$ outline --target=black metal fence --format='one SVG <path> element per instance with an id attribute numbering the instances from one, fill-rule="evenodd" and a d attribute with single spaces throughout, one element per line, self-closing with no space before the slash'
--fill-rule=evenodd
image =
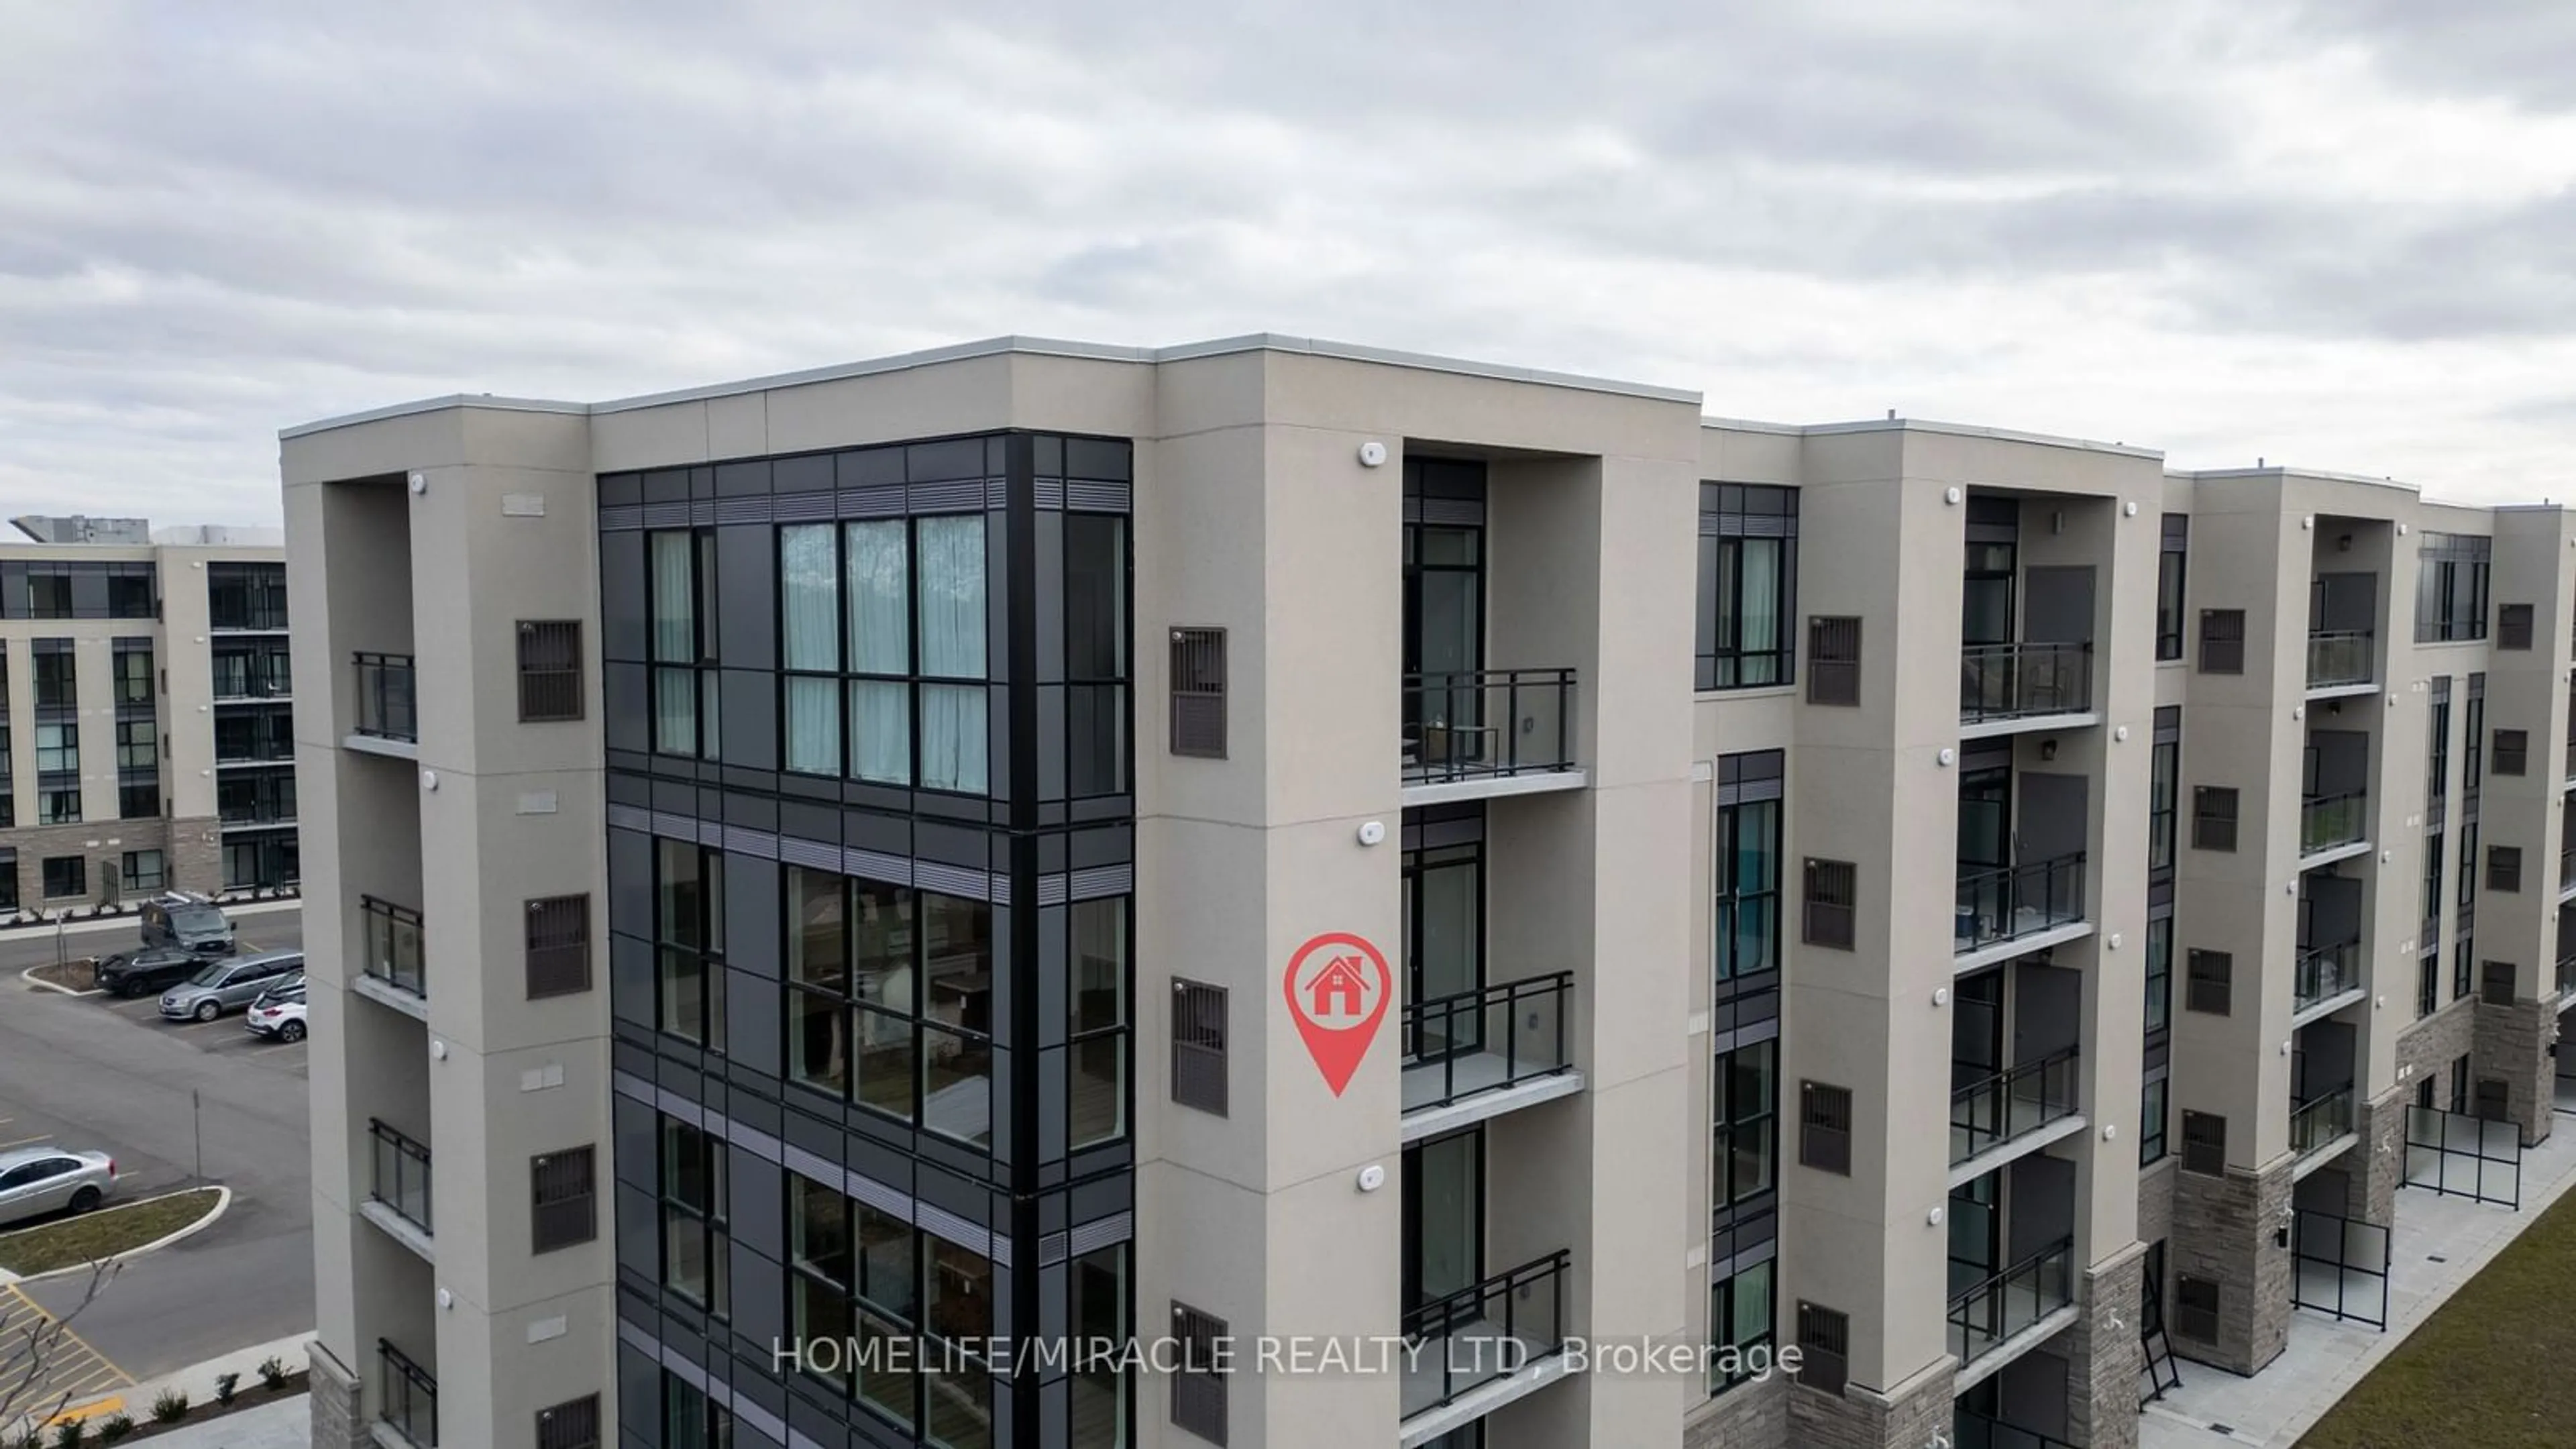
<path id="1" fill-rule="evenodd" d="M 414 656 L 359 652 L 354 656 L 357 673 L 357 733 L 364 736 L 417 742 Z"/>
<path id="2" fill-rule="evenodd" d="M 2069 1048 L 2008 1069 L 1955 1091 L 1952 1098 L 1950 1161 L 1955 1166 L 1984 1151 L 2065 1118 L 2079 1109 L 2078 1048 Z"/>
<path id="3" fill-rule="evenodd" d="M 2075 1449 L 2069 1442 L 1961 1408 L 1954 1408 L 1954 1421 L 1951 1442 L 1955 1449 Z"/>
<path id="4" fill-rule="evenodd" d="M 379 1340 L 382 1406 L 379 1419 L 406 1442 L 422 1449 L 434 1449 L 437 1444 L 437 1391 L 435 1378 L 386 1340 Z"/>
<path id="5" fill-rule="evenodd" d="M 1962 953 L 2082 920 L 2085 908 L 2085 853 L 2080 851 L 2046 859 L 1980 871 L 1958 878 L 1954 950 Z"/>
<path id="6" fill-rule="evenodd" d="M 371 1196 L 425 1233 L 432 1232 L 431 1156 L 429 1148 L 379 1120 L 371 1119 L 372 1175 Z"/>
<path id="7" fill-rule="evenodd" d="M 1408 1417 L 1449 1403 L 1483 1384 L 1518 1373 L 1564 1351 L 1565 1284 L 1570 1271 L 1570 1250 L 1562 1249 L 1411 1309 L 1402 1316 L 1402 1334 L 1414 1352 L 1402 1409 Z"/>
<path id="8" fill-rule="evenodd" d="M 2070 1235 L 1952 1297 L 1948 1315 L 1948 1347 L 1964 1366 L 2073 1301 L 2075 1272 Z"/>
<path id="9" fill-rule="evenodd" d="M 1566 1020 L 1573 998 L 1571 971 L 1503 983 L 1405 1005 L 1403 1013 L 1402 1091 L 1404 1111 L 1422 1110 L 1570 1070 Z"/>
<path id="10" fill-rule="evenodd" d="M 2024 642 L 1968 645 L 1963 648 L 1960 709 L 1963 725 L 2041 715 L 2084 712 L 2092 707 L 2092 651 L 2090 643 Z"/>
<path id="11" fill-rule="evenodd" d="M 2354 1131 L 2354 1092 L 2347 1086 L 2294 1105 L 2289 1122 L 2292 1153 L 2302 1156 L 2329 1146 Z"/>
<path id="12" fill-rule="evenodd" d="M 419 911 L 362 895 L 361 906 L 365 953 L 363 972 L 415 995 L 426 997 L 422 918 Z"/>
<path id="13" fill-rule="evenodd" d="M 2303 949 L 2297 956 L 2294 974 L 2294 1010 L 2303 1011 L 2322 1002 L 2356 989 L 2361 985 L 2358 939 Z"/>
<path id="14" fill-rule="evenodd" d="M 1572 727 L 1576 671 L 1566 668 L 1406 675 L 1402 683 L 1402 763 L 1405 782 L 1417 784 L 1564 771 L 1574 767 Z"/>

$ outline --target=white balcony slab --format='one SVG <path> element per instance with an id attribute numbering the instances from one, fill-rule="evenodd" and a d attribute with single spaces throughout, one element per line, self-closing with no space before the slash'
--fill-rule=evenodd
<path id="1" fill-rule="evenodd" d="M 1961 1366 L 1953 1382 L 1953 1394 L 1962 1394 L 1992 1376 L 2073 1325 L 2080 1317 L 2079 1307 L 2071 1304 L 2052 1311 Z"/>
<path id="2" fill-rule="evenodd" d="M 1482 1089 L 1441 1104 L 1437 1101 L 1444 1088 L 1440 1067 L 1428 1064 L 1404 1070 L 1400 1084 L 1405 1104 L 1401 1121 L 1401 1141 L 1408 1144 L 1457 1130 L 1493 1118 L 1581 1092 L 1585 1084 L 1582 1072 L 1570 1068 L 1548 1076 L 1529 1077 L 1505 1087 L 1489 1085 L 1505 1080 L 1507 1065 L 1500 1054 L 1487 1052 L 1458 1060 L 1454 1081 L 1458 1090 L 1468 1090 L 1473 1082 L 1482 1084 Z"/>
<path id="3" fill-rule="evenodd" d="M 2305 699 L 2313 701 L 2363 696 L 2377 693 L 2380 687 L 2376 681 L 2363 681 L 2356 683 L 2311 687 L 2305 690 Z"/>
<path id="4" fill-rule="evenodd" d="M 2356 987 L 2327 998 L 2296 1013 L 2292 1019 L 2292 1029 L 2295 1030 L 2331 1016 L 2367 999 L 2368 992 L 2363 988 Z"/>
<path id="5" fill-rule="evenodd" d="M 1956 1188 L 2049 1146 L 2082 1133 L 2088 1125 L 2087 1117 L 2079 1111 L 2019 1136 L 2005 1140 L 1949 1168 L 1947 1186 Z"/>
<path id="6" fill-rule="evenodd" d="M 360 974 L 350 979 L 348 989 L 354 994 L 373 1000 L 425 1023 L 427 1019 L 426 997 L 403 989 L 373 975 Z"/>
<path id="7" fill-rule="evenodd" d="M 2102 721 L 2102 715 L 2095 709 L 2026 715 L 1961 723 L 1960 738 L 1964 741 L 2041 731 L 2062 731 L 2099 726 Z"/>
<path id="8" fill-rule="evenodd" d="M 417 741 L 395 739 L 386 737 L 352 733 L 344 737 L 343 746 L 348 750 L 407 760 L 418 760 Z"/>
<path id="9" fill-rule="evenodd" d="M 360 1203 L 360 1215 L 398 1243 L 425 1261 L 435 1264 L 434 1239 L 425 1232 L 378 1199 L 370 1197 Z"/>
<path id="10" fill-rule="evenodd" d="M 1954 975 L 1964 975 L 2039 950 L 2092 935 L 2096 927 L 2088 920 L 2077 920 L 1989 944 L 1954 956 Z"/>
<path id="11" fill-rule="evenodd" d="M 2298 1158 L 2293 1166 L 2293 1183 L 2302 1180 L 2338 1159 L 2358 1141 L 2357 1133 L 2349 1132 Z"/>
<path id="12" fill-rule="evenodd" d="M 1430 805 L 1582 789 L 1588 786 L 1588 771 L 1579 769 L 1408 783 L 1401 790 L 1401 805 L 1406 808 L 1417 808 Z"/>
<path id="13" fill-rule="evenodd" d="M 1492 1378 L 1443 1405 L 1434 1406 L 1441 1389 L 1441 1354 L 1445 1347 L 1463 1372 L 1473 1366 L 1512 1361 L 1511 1356 L 1525 1357 L 1536 1350 L 1526 1339 L 1506 1334 L 1498 1327 L 1480 1320 L 1463 1326 L 1445 1340 L 1427 1344 L 1405 1369 L 1399 1397 L 1405 1414 L 1399 1427 L 1399 1444 L 1408 1449 L 1467 1425 L 1568 1375 L 1563 1353 L 1523 1363 L 1516 1372 Z"/>
<path id="14" fill-rule="evenodd" d="M 2370 841 L 2365 839 L 2332 846 L 2302 854 L 2296 866 L 2301 871 L 2315 869 L 2349 859 L 2368 854 L 2372 848 Z"/>

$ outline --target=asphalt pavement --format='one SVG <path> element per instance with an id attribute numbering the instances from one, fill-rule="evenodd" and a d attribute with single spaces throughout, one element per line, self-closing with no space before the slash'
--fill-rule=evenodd
<path id="1" fill-rule="evenodd" d="M 81 1339 L 133 1380 L 150 1379 L 241 1347 L 307 1332 L 314 1322 L 306 1046 L 266 1043 L 248 1035 L 237 1012 L 206 1025 L 163 1023 L 152 999 L 77 998 L 27 986 L 19 972 L 57 958 L 54 936 L 0 935 L 0 1146 L 52 1144 L 105 1151 L 117 1158 L 121 1198 L 145 1196 L 205 1182 L 233 1189 L 231 1210 L 203 1233 L 129 1263 L 73 1323 Z M 244 915 L 236 923 L 243 951 L 301 945 L 299 909 Z M 57 1315 L 79 1303 L 87 1274 L 24 1284 L 26 1297 Z M 78 957 L 131 948 L 131 928 L 66 936 L 60 947 Z"/>

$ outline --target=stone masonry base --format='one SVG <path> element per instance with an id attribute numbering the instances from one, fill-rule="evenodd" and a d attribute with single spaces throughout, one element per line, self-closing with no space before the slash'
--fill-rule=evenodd
<path id="1" fill-rule="evenodd" d="M 1800 1384 L 1791 1386 L 1788 1396 L 1788 1444 L 1798 1449 L 1920 1449 L 1951 1438 L 1954 1415 L 1953 1386 L 1955 1367 L 1947 1358 L 1889 1396 L 1852 1384 L 1837 1396 Z"/>
<path id="2" fill-rule="evenodd" d="M 2549 1136 L 2554 1102 L 2554 1062 L 2549 1050 L 2557 1026 L 2553 1003 L 2519 998 L 2508 1005 L 2491 1005 L 2481 1000 L 2475 1007 L 2475 1041 L 2472 1072 L 2481 1080 L 2499 1078 L 2507 1083 L 2507 1116 L 2519 1126 L 2522 1146 L 2529 1148 Z"/>
<path id="3" fill-rule="evenodd" d="M 2140 1330 L 2145 1244 L 2136 1244 L 2088 1270 L 2082 1290 L 2082 1315 L 2065 1338 L 2069 1377 L 2067 1403 L 2069 1439 L 2085 1449 L 2137 1449 L 2139 1442 L 2138 1387 L 2145 1365 Z"/>
<path id="4" fill-rule="evenodd" d="M 1685 1449 L 1785 1449 L 1792 1442 L 1789 1437 L 1789 1400 L 1792 1386 L 1788 1375 L 1777 1371 L 1764 1380 L 1744 1383 L 1715 1398 L 1685 1423 L 1682 1442 Z"/>
<path id="5" fill-rule="evenodd" d="M 2259 1174 L 2230 1166 L 2222 1178 L 2182 1170 L 2176 1174 L 2169 1259 L 2174 1280 L 2174 1312 L 2167 1321 L 2175 1353 L 2182 1357 L 2250 1377 L 2284 1349 L 2291 1312 L 2291 1255 L 2285 1241 L 2292 1198 L 2291 1158 L 2286 1155 Z M 2184 1279 L 2211 1281 L 2218 1285 L 2217 1335 L 2213 1341 L 2191 1335 Z"/>
<path id="6" fill-rule="evenodd" d="M 369 1449 L 373 1441 L 363 1406 L 360 1380 L 316 1339 L 310 1344 L 308 1385 L 311 1417 L 311 1441 L 315 1449 Z"/>
<path id="7" fill-rule="evenodd" d="M 2384 1227 L 2394 1226 L 2395 1191 L 2401 1180 L 2404 1160 L 2405 1122 L 2412 1098 L 2409 1089 L 2402 1085 L 2357 1108 L 2355 1124 L 2358 1141 L 2338 1165 L 2345 1170 L 2348 1186 L 2344 1216 Z"/>

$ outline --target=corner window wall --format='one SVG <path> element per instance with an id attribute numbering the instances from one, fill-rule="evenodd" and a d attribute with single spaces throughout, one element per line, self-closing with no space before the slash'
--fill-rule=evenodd
<path id="1" fill-rule="evenodd" d="M 1699 525 L 1695 688 L 1706 691 L 1790 684 L 1794 676 L 1794 631 L 1798 498 L 1794 488 L 1722 483 L 1702 483 Z"/>
<path id="2" fill-rule="evenodd" d="M 780 529 L 783 763 L 791 771 L 969 794 L 986 794 L 990 781 L 987 709 L 986 519 L 980 515 L 791 526 Z"/>
<path id="3" fill-rule="evenodd" d="M 2488 631 L 2489 583 L 2492 543 L 2488 537 L 2426 532 L 2421 534 L 2415 637 L 2419 643 L 2484 639 Z"/>
<path id="4" fill-rule="evenodd" d="M 989 904 L 792 866 L 786 872 L 787 963 L 793 998 L 790 1076 L 802 1084 L 962 1142 L 988 1146 L 992 1130 L 993 1000 L 993 920 Z"/>

